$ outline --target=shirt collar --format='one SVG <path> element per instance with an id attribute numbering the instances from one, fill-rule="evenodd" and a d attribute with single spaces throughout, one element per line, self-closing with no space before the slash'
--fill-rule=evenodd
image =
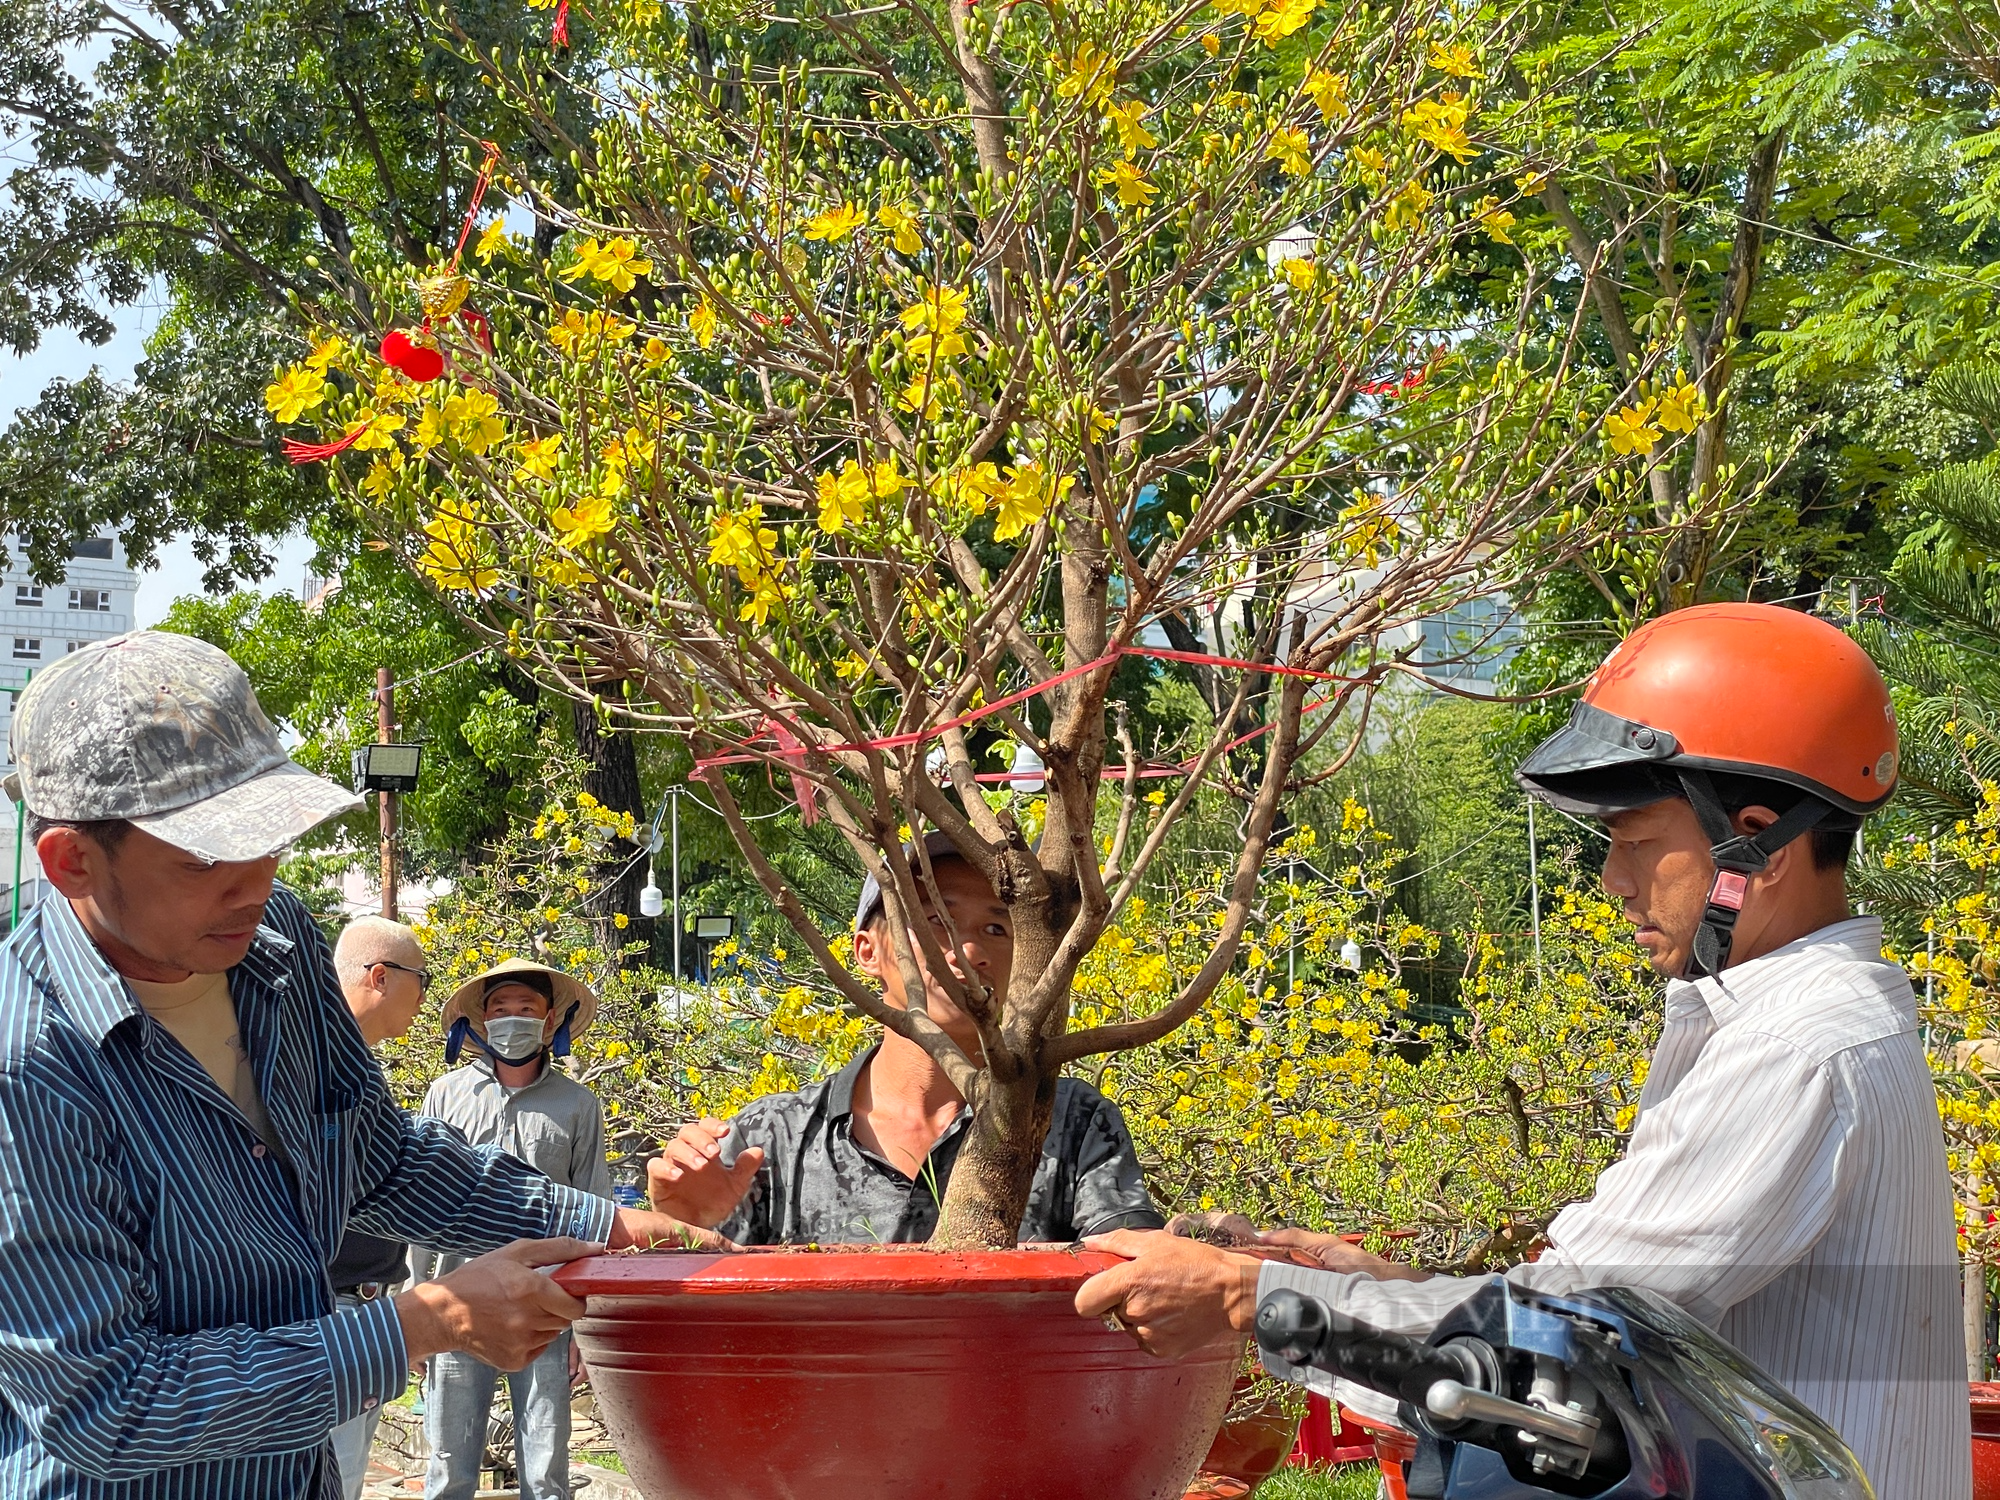
<path id="1" fill-rule="evenodd" d="M 826 1098 L 827 1116 L 829 1121 L 847 1118 L 852 1114 L 854 1090 L 861 1071 L 880 1049 L 878 1042 L 860 1053 L 838 1072 L 829 1083 Z"/>
<path id="2" fill-rule="evenodd" d="M 1820 928 L 1757 958 L 1727 968 L 1722 975 L 1671 981 L 1666 992 L 1666 1019 L 1671 1021 L 1697 1007 L 1706 1008 L 1718 1026 L 1746 1015 L 1803 960 L 1827 961 L 1841 958 L 1865 962 L 1882 962 L 1882 920 L 1875 916 L 1855 916 Z"/>
<path id="3" fill-rule="evenodd" d="M 96 946 L 68 900 L 54 892 L 38 904 L 35 913 L 51 978 L 70 1016 L 95 1046 L 101 1046 L 107 1035 L 122 1022 L 142 1012 L 129 986 Z M 245 957 L 235 970 L 272 989 L 286 987 L 290 976 L 286 961 L 295 944 L 269 925 L 260 925 Z"/>

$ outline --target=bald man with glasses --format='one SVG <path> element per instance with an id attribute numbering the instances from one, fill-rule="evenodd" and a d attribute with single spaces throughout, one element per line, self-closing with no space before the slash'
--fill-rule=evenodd
<path id="1" fill-rule="evenodd" d="M 379 916 L 362 916 L 345 926 L 334 948 L 334 965 L 344 996 L 365 1042 L 372 1048 L 406 1033 L 420 1010 L 430 981 L 425 952 L 411 928 Z M 349 1229 L 327 1270 L 340 1306 L 357 1306 L 391 1293 L 406 1279 L 408 1245 Z M 331 1432 L 344 1500 L 360 1500 L 380 1416 L 379 1405 L 336 1428 Z"/>

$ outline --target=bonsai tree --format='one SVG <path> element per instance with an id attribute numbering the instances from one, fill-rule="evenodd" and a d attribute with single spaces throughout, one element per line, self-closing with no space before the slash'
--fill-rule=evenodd
<path id="1" fill-rule="evenodd" d="M 491 83 L 572 166 L 562 181 L 495 180 L 538 218 L 533 244 L 492 222 L 463 264 L 385 269 L 382 293 L 409 311 L 380 358 L 331 342 L 277 379 L 273 408 L 319 426 L 334 475 L 377 535 L 520 664 L 619 722 L 682 736 L 758 881 L 848 1001 L 929 1052 L 974 1109 L 936 1237 L 946 1246 L 1011 1246 L 1065 1066 L 1160 1039 L 1194 1014 L 1235 962 L 1288 790 L 1356 744 L 1368 694 L 1413 665 L 1413 626 L 1478 594 L 1533 584 L 1622 522 L 1596 496 L 1606 391 L 1573 388 L 1569 328 L 1549 321 L 1533 263 L 1497 260 L 1519 299 L 1519 330 L 1468 327 L 1452 296 L 1469 245 L 1502 246 L 1535 170 L 1507 149 L 1525 105 L 1498 98 L 1510 23 L 1405 4 L 1339 13 L 1314 1 L 900 0 L 855 11 L 823 0 L 680 15 L 639 0 L 594 13 L 596 128 L 576 138 L 543 98 L 561 50 L 476 54 Z M 1203 964 L 1151 1014 L 1073 1027 L 1071 981 L 1207 783 L 1241 799 L 1240 835 Z M 789 777 L 801 818 L 829 818 L 880 882 L 911 1009 L 895 1010 L 846 969 L 741 810 L 736 776 Z M 1016 958 L 1005 994 L 953 973 L 954 929 L 915 919 L 933 879 L 915 832 L 940 829 L 1008 903 Z M 1193 743 L 1139 744 L 1110 684 L 1128 655 L 1159 654 L 1162 623 L 1216 656 L 1214 717 Z M 970 1056 L 925 1012 L 918 957 L 980 1034 Z M 1045 788 L 1029 796 L 1005 768 L 1018 746 L 1034 752 Z"/>

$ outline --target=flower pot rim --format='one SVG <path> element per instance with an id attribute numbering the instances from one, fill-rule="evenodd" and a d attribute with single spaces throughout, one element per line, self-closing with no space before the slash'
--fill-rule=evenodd
<path id="1" fill-rule="evenodd" d="M 650 1297 L 782 1292 L 1072 1292 L 1091 1276 L 1121 1263 L 1121 1257 L 1076 1246 L 1043 1245 L 1002 1251 L 936 1251 L 922 1245 L 764 1246 L 722 1253 L 673 1249 L 591 1255 L 557 1268 L 553 1280 L 574 1296 Z"/>

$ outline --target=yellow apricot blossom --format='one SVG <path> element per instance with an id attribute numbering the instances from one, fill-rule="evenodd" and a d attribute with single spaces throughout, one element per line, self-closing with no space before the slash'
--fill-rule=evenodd
<path id="1" fill-rule="evenodd" d="M 416 562 L 420 570 L 443 589 L 484 591 L 496 583 L 499 575 L 491 560 L 488 540 L 479 515 L 467 502 L 448 496 L 422 530 L 429 543 Z"/>
<path id="2" fill-rule="evenodd" d="M 371 408 L 364 408 L 357 416 L 356 421 L 363 428 L 361 433 L 352 446 L 358 451 L 387 449 L 396 446 L 395 432 L 405 425 L 405 416 L 398 412 L 378 412 Z"/>
<path id="3" fill-rule="evenodd" d="M 552 479 L 559 461 L 563 437 L 558 431 L 537 440 L 522 444 L 518 450 L 519 472 L 525 477 L 541 480 Z"/>
<path id="4" fill-rule="evenodd" d="M 587 276 L 610 286 L 613 291 L 623 293 L 632 291 L 638 277 L 649 274 L 652 268 L 650 258 L 639 255 L 636 240 L 627 236 L 618 236 L 602 242 L 593 236 L 578 247 L 576 261 L 558 273 L 560 279 L 573 282 Z"/>
<path id="5" fill-rule="evenodd" d="M 1624 456 L 1650 452 L 1663 433 L 1653 420 L 1657 404 L 1649 398 L 1635 406 L 1628 406 L 1604 417 L 1604 430 L 1606 438 L 1615 453 Z"/>
<path id="6" fill-rule="evenodd" d="M 766 625 L 771 609 L 785 602 L 786 594 L 783 586 L 774 574 L 766 573 L 758 576 L 749 585 L 752 591 L 750 597 L 740 608 L 738 618 L 761 628 Z"/>
<path id="7" fill-rule="evenodd" d="M 929 369 L 920 372 L 910 380 L 899 397 L 899 406 L 904 410 L 921 415 L 926 420 L 935 420 L 942 412 L 946 401 L 955 397 L 963 390 L 958 377 L 949 370 Z"/>
<path id="8" fill-rule="evenodd" d="M 1251 33 L 1268 47 L 1275 47 L 1279 41 L 1308 25 L 1318 5 L 1318 0 L 1270 0 L 1270 4 L 1254 17 Z"/>
<path id="9" fill-rule="evenodd" d="M 1465 134 L 1470 104 L 1457 93 L 1445 93 L 1437 99 L 1420 101 L 1402 115 L 1402 126 L 1419 140 L 1463 163 L 1469 161 L 1477 150 Z"/>
<path id="10" fill-rule="evenodd" d="M 965 506 L 975 517 L 983 514 L 1006 487 L 994 462 L 984 461 L 955 470 L 945 481 L 945 491 L 949 498 Z"/>
<path id="11" fill-rule="evenodd" d="M 1140 123 L 1151 107 L 1137 99 L 1106 107 L 1105 117 L 1119 137 L 1121 148 L 1128 157 L 1143 149 L 1151 149 L 1158 144 L 1157 138 Z"/>
<path id="12" fill-rule="evenodd" d="M 1389 203 L 1384 219 L 1385 227 L 1392 231 L 1420 226 L 1435 195 L 1418 182 L 1411 181 Z"/>
<path id="13" fill-rule="evenodd" d="M 1345 118 L 1350 111 L 1349 96 L 1349 81 L 1346 75 L 1313 68 L 1303 82 L 1303 90 L 1320 111 L 1323 121 L 1330 122 L 1337 118 Z"/>
<path id="14" fill-rule="evenodd" d="M 1481 76 L 1479 68 L 1470 48 L 1464 45 L 1448 46 L 1433 44 L 1428 59 L 1428 66 L 1453 76 L 1468 79 L 1476 79 Z"/>
<path id="15" fill-rule="evenodd" d="M 748 585 L 768 571 L 775 561 L 777 538 L 776 530 L 761 526 L 762 505 L 752 501 L 739 512 L 720 510 L 711 521 L 709 561 L 711 565 L 736 569 L 740 580 Z"/>
<path id="16" fill-rule="evenodd" d="M 593 351 L 601 344 L 615 344 L 631 338 L 636 331 L 636 324 L 614 314 L 601 311 L 585 312 L 572 308 L 549 331 L 550 342 L 566 355 L 577 359 Z"/>
<path id="17" fill-rule="evenodd" d="M 1490 237 L 1500 243 L 1510 245 L 1514 243 L 1508 232 L 1518 221 L 1513 213 L 1500 205 L 1497 195 L 1488 194 L 1483 196 L 1475 206 L 1474 217 Z"/>
<path id="18" fill-rule="evenodd" d="M 1098 105 L 1109 99 L 1117 80 L 1116 60 L 1111 55 L 1087 42 L 1077 48 L 1068 71 L 1057 87 L 1058 96 L 1064 98 L 1082 98 L 1087 104 Z"/>
<path id="19" fill-rule="evenodd" d="M 921 292 L 918 301 L 903 309 L 899 316 L 902 327 L 911 332 L 923 331 L 939 335 L 953 334 L 964 324 L 967 314 L 968 293 L 954 288 L 919 281 Z"/>
<path id="20" fill-rule="evenodd" d="M 688 325 L 700 348 L 707 349 L 713 344 L 717 334 L 719 323 L 718 314 L 709 299 L 705 297 L 688 313 Z"/>
<path id="21" fill-rule="evenodd" d="M 1692 433 L 1705 418 L 1705 403 L 1700 390 L 1689 383 L 1685 375 L 1677 372 L 1676 384 L 1661 395 L 1655 420 L 1658 426 L 1665 431 L 1682 434 Z"/>
<path id="22" fill-rule="evenodd" d="M 1041 520 L 1052 502 L 1067 494 L 1074 483 L 1074 476 L 1065 476 L 1051 483 L 1039 462 L 1010 467 L 1006 471 L 1006 482 L 998 494 L 994 537 L 996 541 L 1010 540 Z"/>
<path id="23" fill-rule="evenodd" d="M 497 219 L 485 228 L 474 247 L 475 257 L 483 263 L 490 263 L 497 255 L 512 249 L 504 220 Z"/>
<path id="24" fill-rule="evenodd" d="M 894 249 L 903 255 L 915 255 L 921 252 L 923 245 L 916 216 L 902 203 L 885 203 L 877 210 L 876 219 L 878 224 L 891 235 Z"/>
<path id="25" fill-rule="evenodd" d="M 1265 152 L 1266 159 L 1277 161 L 1286 174 L 1304 176 L 1312 170 L 1312 148 L 1310 139 L 1303 129 L 1282 127 L 1275 130 Z"/>
<path id="26" fill-rule="evenodd" d="M 850 236 L 867 221 L 867 210 L 858 203 L 849 201 L 812 217 L 803 228 L 804 239 L 836 243 Z"/>
<path id="27" fill-rule="evenodd" d="M 557 532 L 557 540 L 565 549 L 576 550 L 585 546 L 596 537 L 614 530 L 616 519 L 611 498 L 599 493 L 580 498 L 571 506 L 560 506 L 551 511 L 550 519 Z"/>
<path id="28" fill-rule="evenodd" d="M 505 437 L 505 424 L 498 414 L 498 398 L 494 393 L 473 389 L 447 397 L 443 407 L 444 420 L 451 434 L 472 454 L 482 455 Z"/>
<path id="29" fill-rule="evenodd" d="M 1310 256 L 1292 256 L 1281 262 L 1281 271 L 1290 286 L 1296 290 L 1310 291 L 1317 280 L 1317 265 Z"/>
<path id="30" fill-rule="evenodd" d="M 1144 209 L 1160 191 L 1132 161 L 1120 161 L 1107 171 L 1100 172 L 1097 178 L 1099 185 L 1113 189 L 1121 206 Z"/>
<path id="31" fill-rule="evenodd" d="M 304 413 L 318 408 L 325 401 L 325 381 L 322 372 L 305 367 L 294 367 L 283 372 L 265 391 L 266 407 L 280 423 L 294 422 Z"/>
<path id="32" fill-rule="evenodd" d="M 329 337 L 318 345 L 304 362 L 306 368 L 322 374 L 346 353 L 348 347 L 344 339 L 337 334 Z"/>
<path id="33" fill-rule="evenodd" d="M 378 503 L 386 501 L 394 488 L 405 461 L 400 447 L 392 447 L 375 459 L 361 482 L 362 491 Z"/>

